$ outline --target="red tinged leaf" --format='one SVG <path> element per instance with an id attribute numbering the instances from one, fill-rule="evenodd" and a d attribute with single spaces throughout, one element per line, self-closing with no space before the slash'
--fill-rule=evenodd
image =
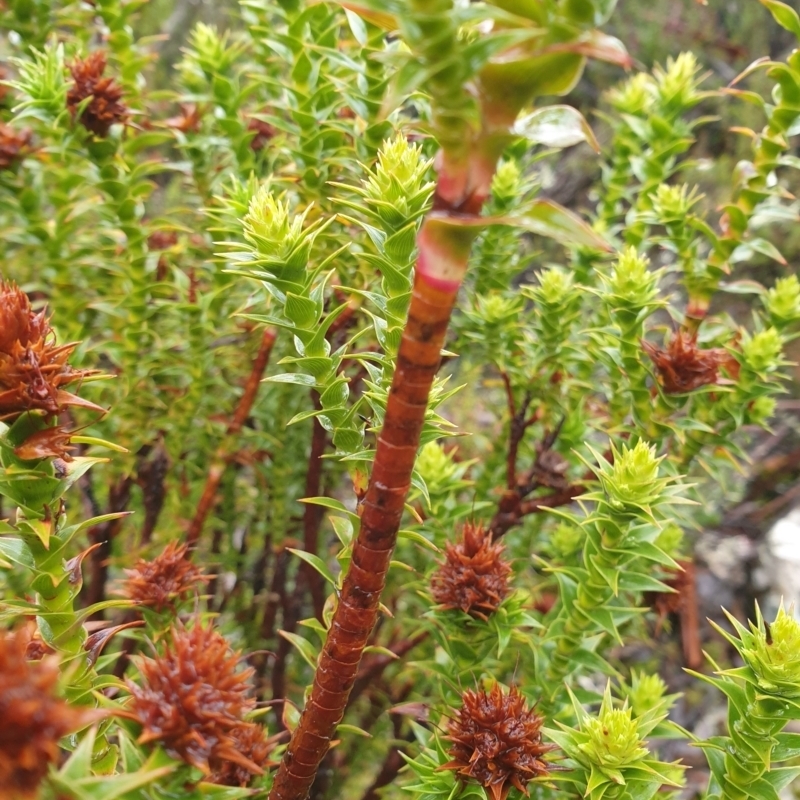
<path id="1" fill-rule="evenodd" d="M 66 430 L 60 425 L 37 432 L 26 438 L 24 442 L 14 449 L 15 456 L 23 460 L 38 460 L 49 457 L 61 459 L 65 461 L 72 461 L 70 452 L 76 449 L 70 445 L 70 439 L 72 432 Z"/>
<path id="2" fill-rule="evenodd" d="M 269 756 L 274 749 L 278 741 L 284 735 L 281 733 L 268 738 L 264 727 L 257 724 L 244 722 L 230 731 L 230 737 L 237 752 L 243 756 L 250 765 L 255 764 L 261 768 L 256 774 L 263 773 L 263 768 L 273 766 L 278 762 L 269 761 Z M 236 760 L 228 759 L 217 765 L 208 778 L 209 782 L 226 786 L 245 787 L 251 782 L 254 774 L 252 768 Z"/>

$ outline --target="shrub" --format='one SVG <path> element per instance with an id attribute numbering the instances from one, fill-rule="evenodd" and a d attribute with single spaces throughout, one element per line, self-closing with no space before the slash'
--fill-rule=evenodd
<path id="1" fill-rule="evenodd" d="M 675 700 L 662 680 L 634 672 L 614 645 L 647 638 L 648 595 L 674 592 L 691 546 L 682 535 L 708 520 L 755 426 L 767 426 L 785 382 L 785 349 L 800 320 L 800 287 L 791 273 L 766 286 L 734 275 L 742 264 L 787 263 L 768 234 L 797 218 L 786 177 L 799 165 L 789 146 L 800 130 L 800 51 L 752 65 L 775 84 L 769 101 L 749 88 L 711 93 L 691 52 L 635 75 L 625 45 L 605 31 L 615 0 L 355 0 L 337 3 L 243 0 L 229 31 L 198 22 L 167 79 L 157 67 L 158 39 L 141 33 L 142 2 L 51 3 L 12 1 L 0 10 L 9 57 L 0 120 L 0 226 L 4 264 L 0 295 L 0 490 L 8 519 L 0 523 L 1 686 L 23 688 L 8 710 L 22 737 L 0 737 L 0 798 L 213 798 L 398 797 L 407 790 L 423 798 L 561 796 L 642 800 L 683 787 L 684 766 L 661 760 L 650 739 L 688 738 L 708 755 L 710 799 L 773 798 L 798 775 L 799 735 L 784 728 L 800 717 L 796 622 L 789 613 L 720 631 L 743 663 L 701 675 L 729 706 L 729 735 L 702 740 L 668 719 Z M 713 96 L 758 105 L 766 122 L 724 187 L 719 211 L 685 181 L 702 108 Z M 592 208 L 567 209 L 543 194 L 544 176 L 565 168 L 561 151 L 578 145 L 596 151 Z M 622 81 L 603 97 L 599 139 L 580 111 L 557 100 L 575 88 L 589 59 L 607 61 Z M 800 16 L 779 0 L 761 0 L 781 26 L 800 39 Z M 725 311 L 724 293 L 743 295 L 747 313 Z M 42 730 L 26 731 L 27 707 L 44 719 Z"/>

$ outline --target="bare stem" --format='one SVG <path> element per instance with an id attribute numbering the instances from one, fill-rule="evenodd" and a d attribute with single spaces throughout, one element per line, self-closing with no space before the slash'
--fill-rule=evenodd
<path id="1" fill-rule="evenodd" d="M 251 410 L 257 394 L 259 385 L 268 364 L 270 355 L 276 338 L 276 332 L 268 327 L 263 333 L 260 347 L 247 380 L 244 390 L 225 432 L 225 439 L 236 435 L 241 429 Z M 227 442 L 223 439 L 212 461 L 198 506 L 189 528 L 186 539 L 190 552 L 196 545 L 202 531 L 205 521 L 214 505 L 217 491 L 228 461 L 228 451 Z"/>
<path id="2" fill-rule="evenodd" d="M 350 691 L 357 676 L 361 657 L 377 618 L 378 608 L 405 504 L 432 383 L 438 369 L 449 321 L 466 263 L 467 252 L 448 252 L 448 242 L 437 229 L 431 230 L 429 217 L 419 235 L 420 252 L 408 317 L 401 343 L 382 430 L 379 436 L 370 483 L 361 508 L 361 526 L 325 645 L 318 662 L 311 694 L 279 768 L 270 796 L 270 800 L 304 800 L 346 708 Z"/>

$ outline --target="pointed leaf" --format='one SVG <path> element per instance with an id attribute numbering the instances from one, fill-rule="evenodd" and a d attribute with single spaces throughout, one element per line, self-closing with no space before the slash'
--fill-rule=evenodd
<path id="1" fill-rule="evenodd" d="M 324 578 L 334 586 L 337 585 L 336 579 L 322 559 L 315 555 L 306 551 L 292 548 L 285 548 L 290 552 L 295 555 L 308 564 L 320 574 Z"/>
<path id="2" fill-rule="evenodd" d="M 318 654 L 315 647 L 306 639 L 296 634 L 282 630 L 281 629 L 278 634 L 288 641 L 297 648 L 303 658 L 313 669 L 316 669 Z"/>
<path id="3" fill-rule="evenodd" d="M 773 16 L 777 23 L 800 39 L 800 17 L 796 11 L 788 5 L 778 0 L 759 0 L 763 5 L 767 7 Z"/>
<path id="4" fill-rule="evenodd" d="M 539 109 L 518 120 L 513 129 L 514 133 L 532 142 L 555 148 L 564 148 L 586 141 L 596 153 L 600 153 L 600 146 L 588 122 L 577 109 L 566 105 L 556 105 Z"/>

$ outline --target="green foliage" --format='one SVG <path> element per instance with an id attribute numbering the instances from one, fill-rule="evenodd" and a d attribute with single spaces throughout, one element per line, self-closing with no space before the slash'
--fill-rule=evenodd
<path id="1" fill-rule="evenodd" d="M 36 797 L 102 800 L 265 796 L 325 641 L 353 554 L 367 481 L 395 374 L 398 362 L 421 247 L 420 231 L 445 268 L 473 247 L 443 360 L 428 401 L 418 455 L 377 625 L 314 796 L 355 797 L 484 798 L 491 789 L 455 776 L 446 737 L 464 689 L 491 681 L 515 685 L 546 719 L 552 773 L 528 784 L 532 797 L 648 800 L 684 785 L 681 765 L 659 761 L 647 739 L 693 736 L 668 722 L 674 697 L 660 678 L 633 671 L 615 646 L 646 637 L 647 593 L 672 592 L 679 551 L 691 553 L 694 530 L 715 516 L 721 492 L 742 490 L 729 465 L 745 459 L 753 427 L 770 425 L 800 318 L 800 284 L 777 244 L 797 220 L 795 147 L 800 130 L 800 54 L 757 62 L 725 90 L 712 92 L 697 55 L 678 53 L 650 71 L 623 76 L 632 59 L 605 27 L 615 11 L 615 0 L 350 0 L 340 3 L 249 0 L 166 37 L 185 45 L 176 64 L 159 65 L 162 37 L 149 35 L 141 2 L 68 3 L 16 0 L 0 7 L 4 66 L 0 108 L 0 252 L 3 280 L 16 282 L 52 320 L 51 346 L 65 346 L 73 370 L 93 370 L 79 384 L 81 402 L 58 402 L 58 414 L 29 404 L 0 418 L 0 618 L 6 628 L 30 624 L 35 647 L 62 665 L 59 691 L 71 705 L 105 708 L 109 717 L 62 740 Z M 173 626 L 194 617 L 215 625 L 246 657 L 259 707 L 242 724 L 280 733 L 253 756 L 262 775 L 240 764 L 222 736 L 227 766 L 245 771 L 226 781 L 182 761 L 130 712 L 129 654 L 162 650 Z M 711 764 L 710 800 L 774 800 L 797 774 L 800 737 L 783 729 L 800 715 L 797 622 L 782 608 L 776 620 L 720 632 L 740 661 L 704 677 L 728 703 L 728 734 L 699 742 Z M 430 578 L 466 523 L 482 521 L 505 546 L 509 591 L 485 619 L 436 604 Z M 130 568 L 184 539 L 202 577 L 183 594 L 164 576 L 164 594 L 180 601 L 158 610 L 129 597 Z M 696 168 L 697 136 L 740 100 L 764 117 L 761 131 L 737 125 L 740 160 L 713 188 Z M 602 60 L 618 86 L 604 92 L 595 115 L 551 100 L 575 89 L 589 59 Z M 0 405 L 32 352 L 0 310 Z M 559 206 L 552 198 L 576 153 L 587 173 L 588 197 Z M 102 135 L 84 124 L 93 102 L 118 90 L 125 110 Z M 108 62 L 89 95 L 73 103 L 77 65 L 101 46 Z M 755 0 L 750 5 L 800 39 L 800 20 L 789 4 Z"/>
<path id="2" fill-rule="evenodd" d="M 597 800 L 604 798 L 616 798 L 627 800 L 638 798 L 653 798 L 663 786 L 680 788 L 683 784 L 682 768 L 676 764 L 663 763 L 652 757 L 645 745 L 645 739 L 665 717 L 670 704 L 663 700 L 644 712 L 635 714 L 626 702 L 620 707 L 615 707 L 608 683 L 597 716 L 590 716 L 572 694 L 572 701 L 578 721 L 577 730 L 560 725 L 560 730 L 550 732 L 552 739 L 557 742 L 569 760 L 566 764 L 568 771 L 564 776 L 557 776 L 558 780 L 571 787 L 581 796 Z"/>

